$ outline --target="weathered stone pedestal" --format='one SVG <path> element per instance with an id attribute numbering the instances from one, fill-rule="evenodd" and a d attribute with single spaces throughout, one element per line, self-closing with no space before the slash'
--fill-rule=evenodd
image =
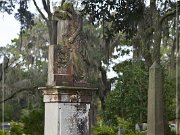
<path id="1" fill-rule="evenodd" d="M 42 90 L 43 90 L 44 99 L 45 105 L 45 128 L 44 135 L 89 135 L 90 133 L 90 124 L 91 126 L 90 117 L 90 113 L 91 103 L 93 100 L 94 95 L 96 90 L 98 89 L 94 88 L 76 87 L 60 86 L 55 86 L 50 88 L 46 87 L 38 88 Z"/>

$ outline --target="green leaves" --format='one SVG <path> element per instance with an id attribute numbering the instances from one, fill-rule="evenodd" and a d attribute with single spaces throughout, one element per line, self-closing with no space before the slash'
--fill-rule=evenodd
<path id="1" fill-rule="evenodd" d="M 108 121 L 111 119 L 113 120 L 115 117 L 113 116 L 123 117 L 121 118 L 129 119 L 133 121 L 133 123 L 146 121 L 146 117 L 147 99 L 148 79 L 148 74 L 147 70 L 143 61 L 133 61 L 129 60 L 131 61 L 126 61 L 115 66 L 114 69 L 119 75 L 115 89 L 111 92 L 107 98 L 106 103 L 106 111 L 104 115 L 105 115 L 105 120 Z M 110 112 L 112 113 L 107 113 Z"/>
<path id="2" fill-rule="evenodd" d="M 5 74 L 5 99 L 7 99 L 5 103 L 5 113 L 8 115 L 5 115 L 5 121 L 12 121 L 10 120 L 18 121 L 20 118 L 21 113 L 22 109 L 27 108 L 28 108 L 30 103 L 32 103 L 34 108 L 35 107 L 39 106 L 42 95 L 37 89 L 37 87 L 44 86 L 46 85 L 47 75 L 47 51 L 46 38 L 48 34 L 47 33 L 47 29 L 43 22 L 39 21 L 41 19 L 37 17 L 36 24 L 31 30 L 27 30 L 22 33 L 22 37 L 20 35 L 19 37 L 12 40 L 12 43 L 3 48 L 1 49 L 3 49 L 1 53 L 6 55 L 9 56 L 10 61 L 8 67 L 8 68 Z M 44 111 L 38 112 L 34 111 L 36 112 L 31 112 L 38 115 Z M 43 122 L 43 120 L 42 116 L 39 120 L 39 121 Z M 0 109 L 2 109 L 1 106 Z M 2 116 L 1 114 L 0 117 Z M 22 38 L 22 42 L 21 41 Z"/>
<path id="3" fill-rule="evenodd" d="M 169 120 L 174 120 L 176 115 L 175 114 L 176 110 L 175 112 L 176 106 L 176 95 L 175 97 L 176 93 L 175 95 L 176 91 L 175 93 L 176 89 L 176 83 L 175 78 L 170 77 L 166 75 L 165 74 L 165 78 L 164 85 L 165 83 L 164 88 L 165 88 L 164 91 L 164 99 L 165 107 L 167 114 Z"/>
<path id="4" fill-rule="evenodd" d="M 29 28 L 33 25 L 33 19 L 34 15 L 29 11 L 28 10 L 28 6 L 29 0 L 20 0 L 20 2 L 18 2 L 19 6 L 18 13 L 15 14 L 15 18 L 19 21 L 20 21 L 21 25 L 21 33 L 23 29 L 24 30 L 25 30 Z"/>
<path id="5" fill-rule="evenodd" d="M 0 135 L 12 135 L 8 132 L 4 131 L 4 133 L 1 129 L 0 131 Z"/>
<path id="6" fill-rule="evenodd" d="M 41 107 L 40 109 L 37 109 L 27 110 L 27 112 L 23 114 L 22 119 L 22 120 L 24 124 L 24 133 L 34 135 L 43 135 L 44 123 L 44 111 Z"/>
<path id="7" fill-rule="evenodd" d="M 24 127 L 22 123 L 11 122 L 11 135 L 21 135 L 25 132 L 23 132 L 23 127 Z"/>
<path id="8" fill-rule="evenodd" d="M 144 4 L 141 0 L 137 0 L 135 3 L 133 0 L 123 0 L 119 1 L 113 0 L 112 1 L 108 0 L 103 1 L 91 0 L 84 0 L 82 3 L 83 6 L 84 4 L 84 9 L 81 11 L 86 15 L 90 15 L 91 20 L 94 22 L 98 21 L 102 23 L 101 24 L 105 21 L 106 22 L 112 22 L 112 28 L 116 33 L 120 31 L 124 32 L 125 33 L 130 37 L 133 36 L 136 31 L 137 22 L 141 19 L 144 8 Z"/>
<path id="9" fill-rule="evenodd" d="M 101 126 L 97 126 L 99 127 L 94 128 L 93 133 L 93 135 L 116 135 L 118 134 L 114 131 L 116 130 L 111 127 L 104 125 Z"/>

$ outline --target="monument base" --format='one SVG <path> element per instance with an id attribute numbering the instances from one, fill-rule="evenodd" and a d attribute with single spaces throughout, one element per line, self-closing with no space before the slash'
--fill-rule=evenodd
<path id="1" fill-rule="evenodd" d="M 44 135 L 89 135 L 90 133 L 91 122 L 90 118 L 91 114 L 90 108 L 91 110 L 91 104 L 96 95 L 96 92 L 97 88 L 77 87 L 59 86 L 56 86 L 52 87 L 44 87 L 38 88 L 43 91 L 45 106 L 45 128 Z"/>

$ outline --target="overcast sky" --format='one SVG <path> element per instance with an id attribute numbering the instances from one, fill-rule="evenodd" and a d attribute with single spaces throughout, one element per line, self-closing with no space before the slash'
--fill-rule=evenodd
<path id="1" fill-rule="evenodd" d="M 9 15 L 5 13 L 4 14 L 0 13 L 0 46 L 6 46 L 6 44 L 11 43 L 11 39 L 15 38 L 19 32 L 20 28 L 20 25 L 18 21 L 16 21 L 13 15 Z"/>
<path id="2" fill-rule="evenodd" d="M 6 46 L 6 45 L 11 43 L 11 40 L 17 37 L 18 37 L 18 35 L 20 31 L 20 24 L 16 19 L 15 21 L 14 14 L 9 15 L 6 13 L 4 13 L 0 12 L 0 46 Z M 37 13 L 36 9 L 34 5 L 31 0 L 29 8 L 29 10 L 34 13 L 37 14 Z M 41 10 L 42 8 L 41 0 L 36 0 L 38 5 L 40 8 Z M 58 0 L 52 0 L 53 2 Z"/>

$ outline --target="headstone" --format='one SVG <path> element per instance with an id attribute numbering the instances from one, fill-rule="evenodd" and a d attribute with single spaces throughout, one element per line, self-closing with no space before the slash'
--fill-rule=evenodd
<path id="1" fill-rule="evenodd" d="M 164 135 L 164 129 L 163 112 L 163 100 L 162 83 L 161 69 L 160 67 L 155 61 L 151 67 L 150 66 L 149 75 L 149 81 L 148 98 L 148 114 L 147 131 L 147 135 Z"/>

